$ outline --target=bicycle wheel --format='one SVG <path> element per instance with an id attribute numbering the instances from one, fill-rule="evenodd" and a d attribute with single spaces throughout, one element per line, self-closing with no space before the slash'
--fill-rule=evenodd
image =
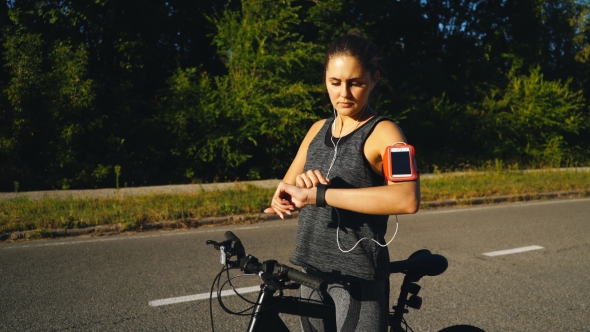
<path id="1" fill-rule="evenodd" d="M 485 331 L 481 329 L 474 326 L 468 325 L 454 325 L 456 326 L 451 326 L 443 329 L 438 332 L 485 332 Z"/>

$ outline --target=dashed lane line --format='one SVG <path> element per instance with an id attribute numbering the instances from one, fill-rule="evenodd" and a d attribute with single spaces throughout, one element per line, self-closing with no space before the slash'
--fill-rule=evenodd
<path id="1" fill-rule="evenodd" d="M 533 246 L 529 246 L 511 249 L 496 251 L 491 252 L 483 253 L 483 255 L 490 257 L 505 255 L 519 253 L 535 250 L 545 249 L 544 248 L 544 247 L 536 245 L 531 245 Z"/>
<path id="2" fill-rule="evenodd" d="M 210 293 L 202 293 L 200 294 L 192 295 L 170 298 L 150 301 L 148 305 L 153 307 L 173 304 L 185 302 L 196 301 L 200 300 L 209 299 L 211 295 Z M 227 290 L 221 291 L 221 297 L 235 295 L 235 292 L 242 294 L 256 292 L 260 291 L 260 286 L 253 286 L 251 287 L 237 288 L 234 293 L 234 290 Z M 212 298 L 217 298 L 217 294 L 215 291 L 212 295 Z"/>

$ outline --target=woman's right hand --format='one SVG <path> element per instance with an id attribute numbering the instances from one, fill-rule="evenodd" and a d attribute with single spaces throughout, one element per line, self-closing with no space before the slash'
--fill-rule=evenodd
<path id="1" fill-rule="evenodd" d="M 290 215 L 292 211 L 300 209 L 304 205 L 308 204 L 309 197 L 307 196 L 309 193 L 301 191 L 301 189 L 310 189 L 315 187 L 319 184 L 330 185 L 330 180 L 324 177 L 320 170 L 310 170 L 296 176 L 296 180 L 295 187 L 282 182 L 280 183 L 274 196 L 270 207 L 264 210 L 265 213 L 272 214 L 277 214 L 284 220 L 284 214 Z M 292 196 L 294 193 L 295 197 Z"/>
<path id="2" fill-rule="evenodd" d="M 296 186 L 303 188 L 312 188 L 319 184 L 323 184 L 330 185 L 330 180 L 324 177 L 320 170 L 310 170 L 306 172 L 296 176 Z"/>

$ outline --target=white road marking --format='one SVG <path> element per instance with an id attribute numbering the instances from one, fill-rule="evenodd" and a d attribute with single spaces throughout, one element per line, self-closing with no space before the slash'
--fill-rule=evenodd
<path id="1" fill-rule="evenodd" d="M 543 249 L 545 248 L 540 246 L 534 245 L 530 246 L 511 249 L 497 251 L 491 252 L 483 253 L 483 255 L 491 257 L 496 256 L 512 254 L 535 250 Z"/>
<path id="2" fill-rule="evenodd" d="M 153 307 L 173 304 L 185 302 L 202 300 L 210 298 L 210 293 L 200 293 L 202 294 L 191 295 L 150 301 L 149 305 Z M 241 294 L 256 292 L 260 291 L 260 286 L 253 286 L 251 287 L 237 288 L 236 291 Z M 235 295 L 234 290 L 225 290 L 221 292 L 221 297 Z M 217 294 L 215 291 L 212 295 L 212 298 L 217 298 Z"/>

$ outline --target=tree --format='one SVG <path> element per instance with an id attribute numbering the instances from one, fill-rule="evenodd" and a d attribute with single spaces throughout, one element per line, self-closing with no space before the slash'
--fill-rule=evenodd
<path id="1" fill-rule="evenodd" d="M 470 111 L 476 113 L 480 120 L 479 143 L 483 151 L 491 152 L 493 157 L 509 162 L 532 162 L 538 165 L 560 167 L 565 158 L 572 156 L 563 137 L 569 134 L 578 134 L 586 125 L 586 121 L 583 111 L 585 106 L 582 91 L 574 91 L 570 90 L 571 79 L 564 83 L 557 81 L 545 81 L 539 67 L 531 68 L 529 76 L 516 75 L 514 70 L 509 73 L 508 77 L 511 81 L 505 89 L 494 88 L 486 95 L 481 103 L 476 103 L 468 107 Z"/>
<path id="2" fill-rule="evenodd" d="M 32 34 L 23 29 L 13 28 L 5 37 L 5 61 L 11 78 L 4 92 L 9 103 L 10 130 L 4 133 L 2 149 L 10 154 L 12 163 L 20 163 L 20 168 L 12 164 L 11 169 L 16 172 L 14 181 L 22 181 L 27 178 L 39 183 L 46 181 L 64 187 L 68 187 L 72 177 L 79 176 L 80 168 L 78 154 L 83 133 L 92 125 L 93 118 L 88 116 L 92 111 L 94 97 L 92 80 L 88 79 L 86 70 L 87 56 L 84 46 L 73 47 L 68 41 L 58 41 L 48 47 L 44 47 L 40 34 Z M 39 174 L 39 169 L 51 174 L 52 179 L 42 179 L 43 173 Z M 43 52 L 44 48 L 49 48 L 48 52 Z"/>
<path id="3" fill-rule="evenodd" d="M 174 166 L 168 163 L 165 145 L 153 132 L 163 132 L 166 137 L 165 127 L 155 119 L 160 92 L 177 66 L 193 66 L 203 63 L 213 75 L 223 74 L 223 67 L 217 58 L 208 33 L 214 30 L 204 18 L 222 7 L 214 0 L 161 0 L 137 1 L 53 0 L 34 1 L 14 0 L 3 4 L 0 8 L 2 55 L 0 126 L 0 188 L 11 190 L 14 181 L 20 181 L 22 189 L 109 186 L 114 184 L 113 166 L 121 164 L 125 183 L 167 183 L 180 180 L 169 177 Z"/>
<path id="4" fill-rule="evenodd" d="M 310 123 L 314 118 L 313 107 L 317 100 L 318 84 L 309 81 L 309 70 L 320 70 L 321 53 L 315 44 L 303 41 L 295 30 L 299 23 L 296 7 L 291 7 L 291 1 L 243 0 L 241 10 L 226 9 L 221 16 L 209 18 L 218 30 L 212 42 L 217 46 L 219 55 L 227 69 L 227 74 L 210 79 L 205 71 L 200 73 L 195 68 L 179 71 L 169 81 L 170 87 L 164 109 L 168 110 L 165 116 L 170 129 L 175 135 L 174 154 L 188 156 L 191 166 L 185 164 L 185 174 L 202 179 L 209 179 L 213 176 L 243 174 L 250 178 L 258 178 L 263 174 L 281 174 L 286 169 Z"/>

